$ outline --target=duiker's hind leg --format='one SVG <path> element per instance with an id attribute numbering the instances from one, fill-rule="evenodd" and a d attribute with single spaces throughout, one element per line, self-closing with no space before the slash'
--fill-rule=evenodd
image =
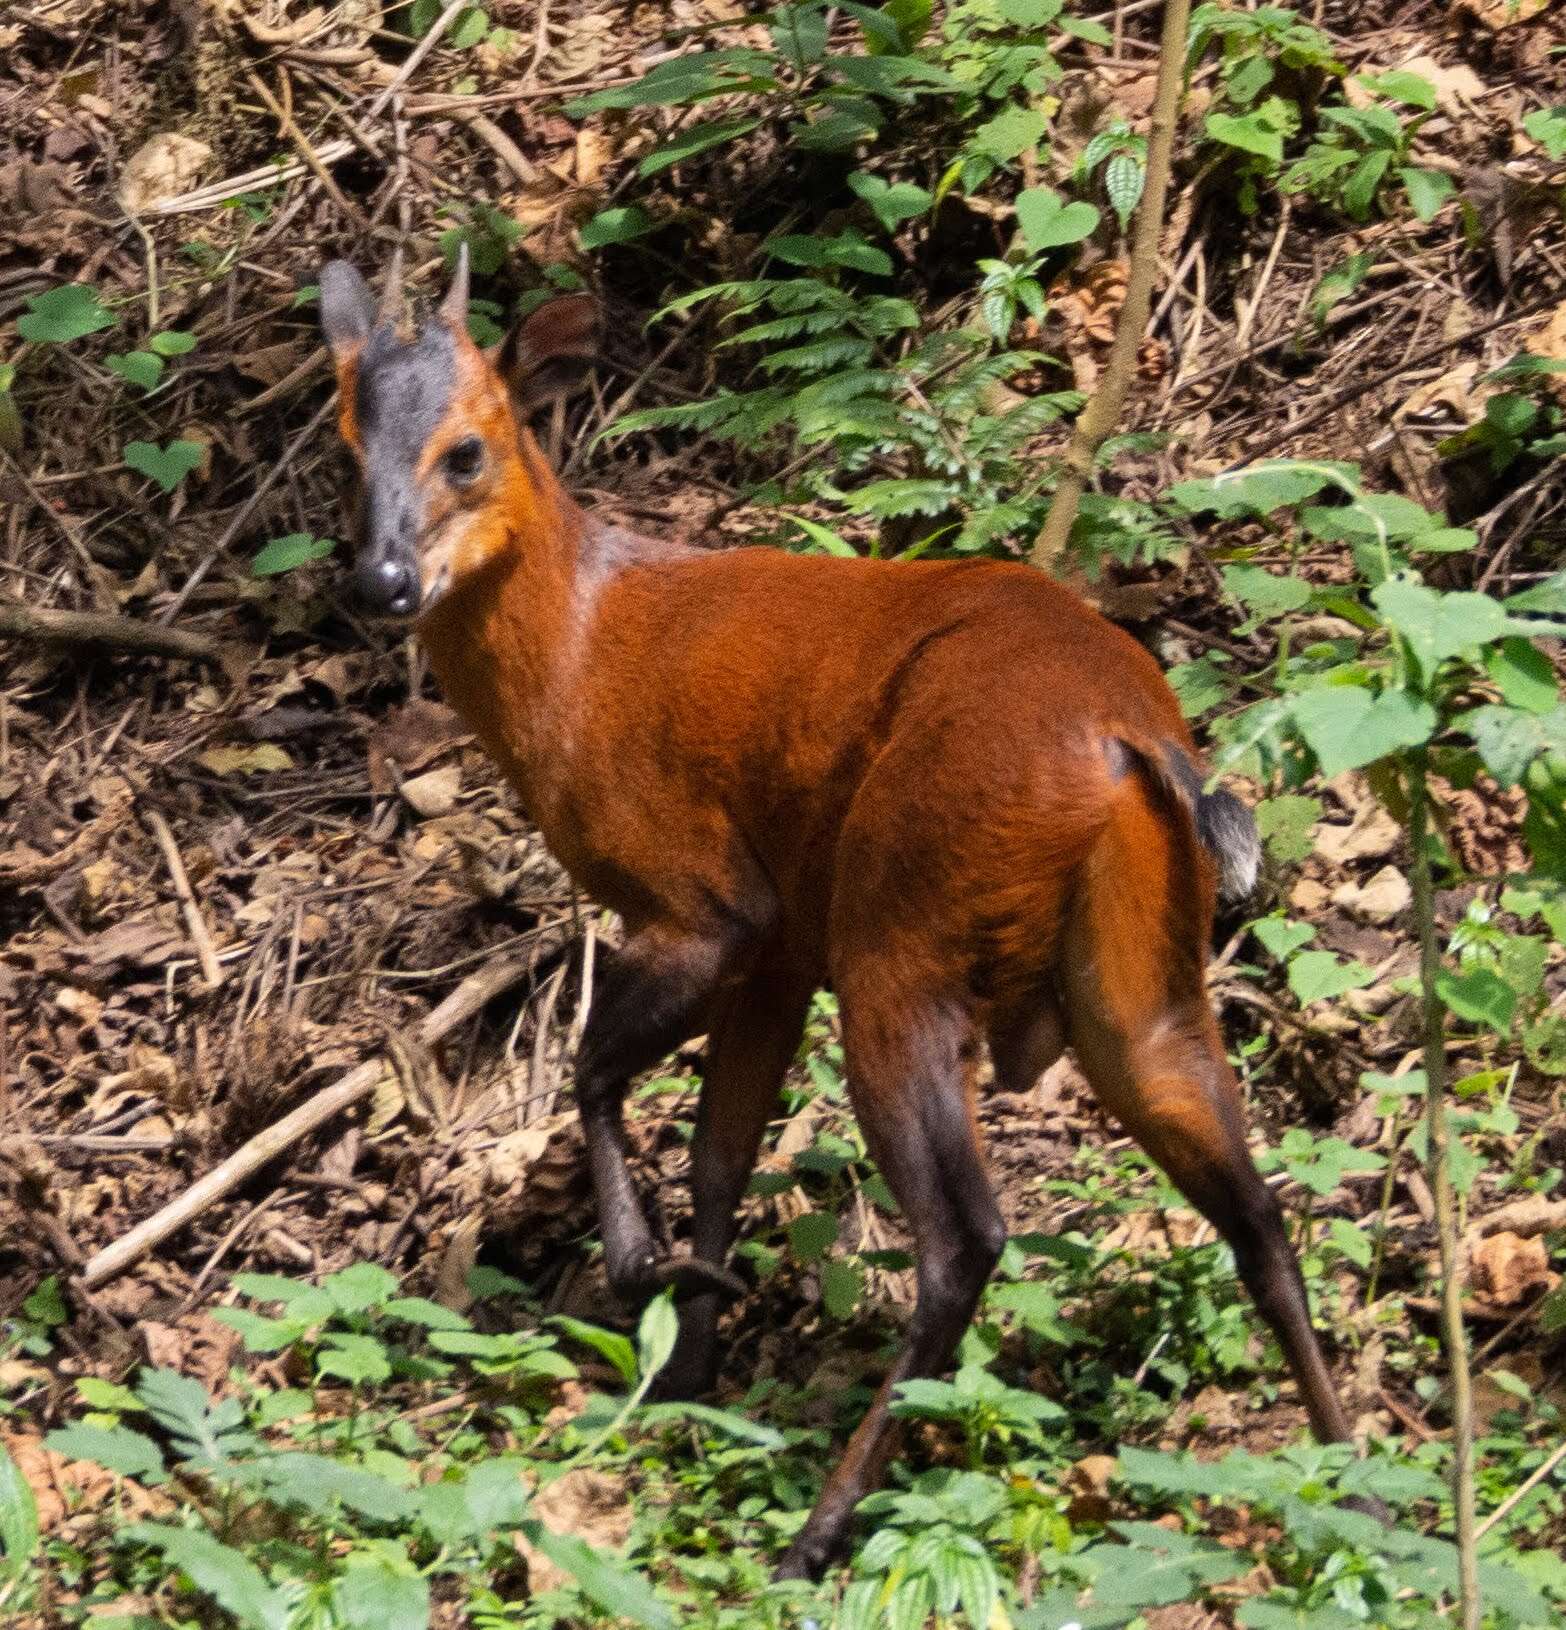
<path id="1" fill-rule="evenodd" d="M 779 1577 L 816 1576 L 847 1539 L 854 1507 L 879 1484 L 896 1439 L 889 1408 L 896 1385 L 910 1378 L 938 1373 L 947 1366 L 1007 1238 L 980 1150 L 969 1093 L 973 1034 L 965 1013 L 896 986 L 896 975 L 887 968 L 874 978 L 838 980 L 850 1097 L 868 1145 L 897 1200 L 915 1240 L 918 1297 L 906 1340 L 809 1518 L 780 1565 Z"/>
<path id="2" fill-rule="evenodd" d="M 1084 1000 L 1085 991 L 1071 1004 L 1070 1038 L 1083 1071 L 1099 1098 L 1232 1247 L 1241 1278 L 1278 1339 L 1298 1384 L 1316 1436 L 1322 1441 L 1346 1440 L 1351 1433 L 1310 1322 L 1305 1287 L 1274 1195 L 1258 1173 L 1245 1142 L 1240 1095 L 1203 994 L 1175 1005 L 1162 1000 L 1139 1008 L 1131 991 L 1097 991 L 1097 1000 Z"/>

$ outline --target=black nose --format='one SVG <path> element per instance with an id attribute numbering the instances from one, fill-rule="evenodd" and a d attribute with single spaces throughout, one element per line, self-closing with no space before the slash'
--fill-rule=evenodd
<path id="1" fill-rule="evenodd" d="M 416 610 L 417 594 L 415 572 L 410 564 L 393 556 L 361 558 L 355 570 L 354 584 L 356 595 L 363 606 L 374 614 L 405 616 Z"/>

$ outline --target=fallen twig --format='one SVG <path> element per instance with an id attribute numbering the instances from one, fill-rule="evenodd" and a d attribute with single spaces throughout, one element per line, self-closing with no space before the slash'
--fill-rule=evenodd
<path id="1" fill-rule="evenodd" d="M 311 1131 L 374 1090 L 386 1071 L 385 1061 L 378 1056 L 363 1063 L 251 1139 L 164 1208 L 97 1253 L 83 1268 L 80 1282 L 89 1290 L 116 1276 Z M 499 962 L 469 977 L 423 1020 L 415 1035 L 419 1046 L 432 1046 L 494 997 L 526 977 L 530 967 L 526 959 Z"/>
<path id="2" fill-rule="evenodd" d="M 158 811 L 147 811 L 147 821 L 162 852 L 193 943 L 196 949 L 203 976 L 210 990 L 216 990 L 222 982 L 223 974 L 210 933 L 191 886 L 183 860 L 172 832 L 165 818 Z"/>
<path id="3" fill-rule="evenodd" d="M 71 646 L 101 646 L 115 650 L 214 663 L 234 654 L 234 645 L 214 636 L 186 629 L 172 628 L 138 618 L 112 614 L 32 607 L 17 603 L 0 603 L 0 637 Z"/>

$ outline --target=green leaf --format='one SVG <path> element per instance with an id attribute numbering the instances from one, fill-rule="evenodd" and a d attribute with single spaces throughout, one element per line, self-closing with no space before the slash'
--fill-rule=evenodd
<path id="1" fill-rule="evenodd" d="M 1364 220 L 1367 216 L 1376 194 L 1394 156 L 1390 149 L 1378 148 L 1366 154 L 1360 159 L 1343 188 L 1343 203 L 1350 217 L 1356 220 Z"/>
<path id="2" fill-rule="evenodd" d="M 1357 289 L 1368 274 L 1374 258 L 1369 251 L 1354 254 L 1324 274 L 1317 283 L 1312 294 L 1312 314 L 1318 326 L 1322 325 L 1333 308 Z"/>
<path id="3" fill-rule="evenodd" d="M 657 229 L 658 225 L 639 204 L 612 207 L 599 212 L 581 227 L 579 237 L 582 249 L 591 250 L 631 241 Z"/>
<path id="4" fill-rule="evenodd" d="M 841 1320 L 850 1318 L 858 1304 L 863 1282 L 862 1270 L 857 1262 L 835 1259 L 824 1263 L 821 1280 L 823 1304 L 831 1317 Z"/>
<path id="5" fill-rule="evenodd" d="M 634 1347 L 627 1337 L 566 1315 L 552 1315 L 548 1322 L 562 1329 L 570 1336 L 594 1349 L 614 1367 L 628 1386 L 634 1386 L 637 1376 L 637 1361 Z"/>
<path id="6" fill-rule="evenodd" d="M 159 356 L 170 357 L 186 354 L 193 350 L 198 343 L 197 336 L 190 332 L 175 330 L 157 332 L 148 340 L 148 348 Z"/>
<path id="7" fill-rule="evenodd" d="M 142 1413 L 144 1408 L 142 1401 L 127 1387 L 92 1376 L 78 1378 L 75 1384 L 75 1391 L 91 1409 L 119 1413 Z"/>
<path id="8" fill-rule="evenodd" d="M 28 312 L 17 319 L 17 330 L 22 338 L 34 343 L 65 343 L 116 324 L 117 318 L 101 304 L 97 290 L 89 285 L 71 284 L 51 289 L 28 298 Z"/>
<path id="9" fill-rule="evenodd" d="M 926 213 L 933 205 L 933 196 L 927 189 L 909 182 L 888 183 L 870 172 L 858 171 L 848 177 L 848 185 L 870 208 L 884 229 L 892 232 L 901 221 Z"/>
<path id="10" fill-rule="evenodd" d="M 1105 193 L 1118 218 L 1122 231 L 1127 229 L 1132 215 L 1141 198 L 1145 183 L 1145 168 L 1141 161 L 1131 154 L 1122 152 L 1112 156 L 1106 165 L 1104 175 Z"/>
<path id="11" fill-rule="evenodd" d="M 1452 178 L 1444 172 L 1405 166 L 1398 171 L 1399 178 L 1403 183 L 1417 217 L 1424 222 L 1429 222 L 1455 193 L 1455 184 Z"/>
<path id="12" fill-rule="evenodd" d="M 1328 1225 L 1328 1237 L 1336 1249 L 1349 1261 L 1361 1269 L 1369 1269 L 1374 1256 L 1374 1242 L 1364 1229 L 1342 1217 L 1333 1217 Z"/>
<path id="13" fill-rule="evenodd" d="M 104 358 L 105 366 L 118 377 L 146 392 L 154 390 L 161 381 L 165 367 L 163 360 L 151 352 L 133 351 L 125 354 L 112 354 Z"/>
<path id="14" fill-rule="evenodd" d="M 523 1525 L 532 1543 L 559 1568 L 572 1575 L 583 1592 L 601 1609 L 613 1616 L 627 1619 L 650 1630 L 673 1630 L 675 1620 L 667 1607 L 656 1597 L 646 1579 L 574 1535 L 556 1535 L 539 1523 L 531 1520 Z"/>
<path id="15" fill-rule="evenodd" d="M 89 1460 L 117 1474 L 140 1479 L 161 1478 L 163 1467 L 162 1453 L 150 1438 L 124 1427 L 107 1428 L 78 1424 L 50 1432 L 45 1439 L 46 1446 L 69 1459 Z"/>
<path id="16" fill-rule="evenodd" d="M 789 1228 L 790 1247 L 797 1261 L 807 1265 L 819 1262 L 838 1237 L 839 1227 L 837 1217 L 830 1213 L 817 1211 L 803 1214 L 792 1221 Z"/>
<path id="17" fill-rule="evenodd" d="M 336 546 L 334 540 L 316 537 L 308 532 L 289 534 L 272 540 L 253 557 L 251 564 L 252 577 L 262 577 L 282 574 L 309 562 L 330 556 Z"/>
<path id="18" fill-rule="evenodd" d="M 1018 195 L 1015 206 L 1018 224 L 1030 249 L 1036 251 L 1073 244 L 1090 236 L 1099 223 L 1100 215 L 1095 206 L 1080 201 L 1066 203 L 1051 188 L 1028 188 Z"/>
<path id="19" fill-rule="evenodd" d="M 1435 85 L 1422 75 L 1405 70 L 1390 70 L 1380 74 L 1356 76 L 1360 82 L 1381 95 L 1425 111 L 1433 111 L 1437 104 L 1437 93 Z"/>
<path id="20" fill-rule="evenodd" d="M 1453 722 L 1470 734 L 1488 770 L 1504 788 L 1516 785 L 1536 759 L 1546 752 L 1566 750 L 1566 709 L 1558 706 L 1545 716 L 1513 707 L 1487 704 L 1458 716 Z"/>
<path id="21" fill-rule="evenodd" d="M 1283 963 L 1316 937 L 1316 929 L 1310 924 L 1279 917 L 1266 917 L 1251 923 L 1251 930 L 1262 945 L 1276 959 Z"/>
<path id="22" fill-rule="evenodd" d="M 481 42 L 489 32 L 489 19 L 482 7 L 474 6 L 459 13 L 447 30 L 446 41 L 453 49 L 467 49 Z"/>
<path id="23" fill-rule="evenodd" d="M 1265 619 L 1299 609 L 1309 603 L 1312 591 L 1308 583 L 1294 576 L 1275 574 L 1263 567 L 1251 565 L 1233 565 L 1222 568 L 1222 577 L 1229 592 Z"/>
<path id="24" fill-rule="evenodd" d="M 29 1484 L 4 1444 L 0 1442 L 0 1577 L 18 1578 L 38 1551 L 40 1533 L 36 1500 Z"/>
<path id="25" fill-rule="evenodd" d="M 1376 696 L 1358 685 L 1327 685 L 1302 693 L 1291 700 L 1290 715 L 1296 728 L 1318 759 L 1321 774 L 1329 779 L 1345 770 L 1360 767 L 1404 748 L 1423 744 L 1435 731 L 1438 721 L 1434 708 L 1424 700 L 1395 691 Z"/>
<path id="26" fill-rule="evenodd" d="M 456 1549 L 489 1534 L 512 1530 L 525 1520 L 529 1504 L 527 1488 L 523 1480 L 524 1461 L 514 1456 L 481 1461 L 468 1468 L 465 1475 L 422 1486 L 417 1492 L 420 1522 L 437 1544 Z"/>
<path id="27" fill-rule="evenodd" d="M 331 1593 L 337 1623 L 345 1630 L 428 1630 L 431 1608 L 429 1582 L 409 1567 L 403 1572 L 381 1556 L 350 1555 L 345 1569 L 334 1582 Z"/>
<path id="28" fill-rule="evenodd" d="M 397 1277 L 376 1263 L 359 1262 L 326 1277 L 319 1286 L 330 1298 L 337 1313 L 350 1316 L 376 1309 L 398 1293 L 400 1286 Z"/>
<path id="29" fill-rule="evenodd" d="M 333 1331 L 328 1333 L 316 1355 L 316 1368 L 321 1375 L 331 1375 L 355 1385 L 379 1383 L 390 1378 L 392 1370 L 384 1344 L 372 1337 Z"/>
<path id="30" fill-rule="evenodd" d="M 1204 128 L 1214 140 L 1264 158 L 1276 165 L 1283 163 L 1283 133 L 1257 111 L 1239 116 L 1216 112 L 1207 115 Z"/>
<path id="31" fill-rule="evenodd" d="M 1560 703 L 1560 691 L 1553 666 L 1543 652 L 1526 639 L 1514 636 L 1488 648 L 1484 654 L 1485 667 L 1507 703 L 1531 713 L 1543 715 L 1553 712 Z"/>
<path id="32" fill-rule="evenodd" d="M 1349 991 L 1369 985 L 1375 977 L 1372 970 L 1357 962 L 1343 962 L 1331 951 L 1304 951 L 1296 955 L 1289 963 L 1288 976 L 1290 987 L 1302 1008 L 1320 1000 L 1332 999 Z"/>
<path id="33" fill-rule="evenodd" d="M 776 1430 L 749 1419 L 735 1410 L 722 1409 L 692 1401 L 686 1400 L 645 1405 L 637 1417 L 642 1426 L 655 1426 L 660 1424 L 694 1422 L 746 1442 L 771 1450 L 782 1450 L 786 1445 L 786 1438 Z"/>
<path id="34" fill-rule="evenodd" d="M 1287 863 L 1304 861 L 1312 852 L 1312 829 L 1323 813 L 1320 799 L 1301 794 L 1285 794 L 1261 801 L 1254 810 L 1258 831 L 1272 858 Z"/>
<path id="35" fill-rule="evenodd" d="M 1566 105 L 1551 108 L 1534 110 L 1525 116 L 1522 122 L 1524 131 L 1544 148 L 1547 157 L 1554 162 L 1566 157 Z"/>
<path id="36" fill-rule="evenodd" d="M 1482 967 L 1460 972 L 1440 971 L 1436 981 L 1437 993 L 1448 1008 L 1460 1018 L 1502 1033 L 1509 1031 L 1517 1002 L 1517 993 L 1493 971 Z"/>
<path id="37" fill-rule="evenodd" d="M 333 1517 L 341 1507 L 376 1522 L 395 1523 L 409 1516 L 418 1507 L 415 1493 L 366 1468 L 309 1452 L 286 1452 L 257 1461 L 252 1473 L 270 1489 L 273 1502 L 280 1505 L 299 1507 L 321 1517 Z"/>
<path id="38" fill-rule="evenodd" d="M 651 1300 L 641 1316 L 638 1327 L 638 1357 L 639 1379 L 643 1384 L 659 1373 L 668 1362 L 677 1340 L 679 1323 L 672 1292 L 667 1292 Z"/>
<path id="39" fill-rule="evenodd" d="M 762 122 L 760 116 L 742 116 L 696 124 L 646 154 L 638 165 L 638 174 L 645 178 L 749 132 Z"/>
<path id="40" fill-rule="evenodd" d="M 970 139 L 970 146 L 999 162 L 1008 162 L 1035 147 L 1045 133 L 1047 121 L 1043 112 L 1033 108 L 1011 106 L 977 128 Z"/>
<path id="41" fill-rule="evenodd" d="M 245 1555 L 204 1532 L 151 1523 L 138 1523 L 121 1530 L 120 1541 L 144 1545 L 161 1552 L 167 1562 L 188 1576 L 196 1588 L 207 1594 L 248 1630 L 287 1630 L 291 1617 L 286 1596 L 269 1585 L 259 1569 Z"/>
<path id="42" fill-rule="evenodd" d="M 165 446 L 136 440 L 126 445 L 122 455 L 125 464 L 133 470 L 154 480 L 165 493 L 170 492 L 203 461 L 205 450 L 201 444 L 183 440 L 173 440 Z"/>
<path id="43" fill-rule="evenodd" d="M 1508 617 L 1500 602 L 1487 595 L 1466 591 L 1443 593 L 1405 577 L 1391 578 L 1373 588 L 1370 598 L 1387 622 L 1403 637 L 1428 679 L 1443 660 L 1498 639 L 1507 631 Z"/>
<path id="44" fill-rule="evenodd" d="M 789 520 L 800 529 L 815 547 L 824 553 L 846 559 L 858 559 L 859 555 L 857 550 L 833 530 L 813 520 L 799 516 L 788 516 Z"/>

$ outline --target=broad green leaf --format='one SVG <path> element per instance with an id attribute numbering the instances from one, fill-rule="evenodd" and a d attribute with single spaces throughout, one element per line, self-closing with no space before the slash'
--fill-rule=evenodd
<path id="1" fill-rule="evenodd" d="M 1254 811 L 1259 834 L 1273 858 L 1284 863 L 1304 861 L 1312 851 L 1312 829 L 1323 813 L 1320 799 L 1300 794 L 1284 794 L 1260 801 Z"/>
<path id="2" fill-rule="evenodd" d="M 125 446 L 122 456 L 125 464 L 133 470 L 154 480 L 165 493 L 171 492 L 188 475 L 200 465 L 205 455 L 205 448 L 199 443 L 176 439 L 165 446 L 141 441 L 133 441 Z"/>
<path id="3" fill-rule="evenodd" d="M 1310 601 L 1312 591 L 1308 583 L 1297 577 L 1276 574 L 1263 567 L 1251 565 L 1232 565 L 1222 568 L 1222 577 L 1228 591 L 1262 617 L 1273 617 L 1300 609 Z"/>
<path id="4" fill-rule="evenodd" d="M 1273 957 L 1280 961 L 1285 961 L 1316 937 L 1316 930 L 1311 924 L 1278 917 L 1261 918 L 1250 925 L 1258 940 Z"/>
<path id="5" fill-rule="evenodd" d="M 1369 272 L 1374 258 L 1368 251 L 1355 254 L 1323 274 L 1312 293 L 1312 314 L 1318 325 L 1322 325 L 1332 309 L 1356 290 Z"/>
<path id="6" fill-rule="evenodd" d="M 318 1454 L 303 1452 L 287 1452 L 256 1461 L 254 1473 L 270 1490 L 275 1504 L 298 1506 L 318 1516 L 330 1517 L 343 1507 L 373 1521 L 395 1523 L 410 1515 L 418 1507 L 415 1493 L 366 1468 Z"/>
<path id="7" fill-rule="evenodd" d="M 916 217 L 928 211 L 933 205 L 933 196 L 927 189 L 909 182 L 889 183 L 868 171 L 858 171 L 848 177 L 848 185 L 870 208 L 884 229 L 891 232 L 901 221 Z"/>
<path id="8" fill-rule="evenodd" d="M 1438 723 L 1435 711 L 1426 701 L 1394 691 L 1375 696 L 1358 685 L 1326 685 L 1301 694 L 1292 699 L 1290 714 L 1300 734 L 1317 757 L 1322 775 L 1329 779 L 1347 769 L 1358 768 L 1404 748 L 1419 745 L 1428 740 Z"/>
<path id="9" fill-rule="evenodd" d="M 1360 82 L 1381 95 L 1425 111 L 1433 111 L 1437 104 L 1437 93 L 1435 85 L 1422 75 L 1410 71 L 1394 69 L 1375 75 L 1356 75 Z"/>
<path id="10" fill-rule="evenodd" d="M 850 1318 L 857 1306 L 862 1287 L 862 1270 L 857 1262 L 834 1259 L 824 1263 L 822 1271 L 822 1297 L 824 1306 L 831 1317 L 841 1320 Z"/>
<path id="11" fill-rule="evenodd" d="M 417 1491 L 418 1521 L 438 1544 L 454 1548 L 482 1539 L 485 1535 L 515 1529 L 526 1517 L 530 1499 L 522 1476 L 526 1463 L 516 1456 L 481 1461 L 468 1468 L 465 1475 L 422 1486 Z"/>
<path id="12" fill-rule="evenodd" d="M 1511 707 L 1487 704 L 1458 716 L 1453 723 L 1470 734 L 1488 770 L 1503 787 L 1510 787 L 1521 781 L 1531 765 L 1545 753 L 1566 750 L 1566 709 L 1558 704 L 1546 715 Z"/>
<path id="13" fill-rule="evenodd" d="M 140 1433 L 124 1427 L 108 1428 L 77 1424 L 50 1432 L 44 1440 L 48 1448 L 72 1460 L 89 1460 L 117 1474 L 144 1480 L 162 1478 L 164 1458 L 153 1440 Z"/>
<path id="14" fill-rule="evenodd" d="M 1240 116 L 1217 112 L 1208 114 L 1205 121 L 1206 132 L 1215 140 L 1266 159 L 1275 164 L 1281 164 L 1283 157 L 1283 133 L 1256 111 Z"/>
<path id="15" fill-rule="evenodd" d="M 997 9 L 1006 20 L 1022 28 L 1031 29 L 1043 28 L 1056 19 L 1064 9 L 1064 0 L 998 0 Z"/>
<path id="16" fill-rule="evenodd" d="M 154 334 L 149 338 L 148 349 L 162 357 L 170 357 L 186 354 L 193 350 L 198 343 L 196 335 L 187 331 L 173 330 L 166 330 Z"/>
<path id="17" fill-rule="evenodd" d="M 1118 218 L 1122 231 L 1127 230 L 1132 215 L 1141 199 L 1145 183 L 1145 167 L 1135 156 L 1123 152 L 1113 155 L 1107 162 L 1104 173 L 1104 181 L 1106 196 Z"/>
<path id="18" fill-rule="evenodd" d="M 428 1330 L 465 1330 L 471 1328 L 471 1321 L 454 1309 L 421 1297 L 394 1298 L 386 1302 L 380 1310 L 385 1318 L 398 1320 Z"/>
<path id="19" fill-rule="evenodd" d="M 1391 578 L 1373 588 L 1370 598 L 1387 622 L 1402 635 L 1427 677 L 1446 659 L 1466 650 L 1475 649 L 1501 637 L 1507 630 L 1508 616 L 1500 603 L 1488 595 L 1466 591 L 1443 593 L 1406 578 Z"/>
<path id="20" fill-rule="evenodd" d="M 117 1413 L 141 1413 L 144 1409 L 143 1402 L 127 1387 L 92 1376 L 78 1378 L 75 1384 L 76 1392 L 92 1409 Z"/>
<path id="21" fill-rule="evenodd" d="M 359 1262 L 326 1277 L 320 1287 L 330 1298 L 336 1311 L 345 1315 L 355 1315 L 378 1307 L 397 1294 L 400 1287 L 397 1277 L 376 1263 Z"/>
<path id="22" fill-rule="evenodd" d="M 632 241 L 656 229 L 658 224 L 639 204 L 611 207 L 599 212 L 581 227 L 579 237 L 582 249 L 593 250 L 616 244 Z"/>
<path id="23" fill-rule="evenodd" d="M 1399 168 L 1398 175 L 1408 194 L 1411 205 L 1420 221 L 1429 222 L 1456 191 L 1454 180 L 1444 172 L 1412 167 Z"/>
<path id="24" fill-rule="evenodd" d="M 801 1214 L 792 1221 L 789 1228 L 790 1247 L 797 1261 L 808 1265 L 819 1261 L 837 1239 L 839 1230 L 836 1215 L 818 1211 Z"/>
<path id="25" fill-rule="evenodd" d="M 153 352 L 133 351 L 125 354 L 111 354 L 104 359 L 105 366 L 118 377 L 146 392 L 154 390 L 161 381 L 165 367 L 163 360 Z"/>
<path id="26" fill-rule="evenodd" d="M 1543 652 L 1528 640 L 1513 635 L 1487 649 L 1484 654 L 1485 667 L 1507 703 L 1526 712 L 1543 715 L 1553 712 L 1560 704 L 1560 688 L 1553 666 Z"/>
<path id="27" fill-rule="evenodd" d="M 1441 999 L 1455 1015 L 1472 1023 L 1484 1025 L 1502 1033 L 1509 1031 L 1517 1002 L 1517 993 L 1493 971 L 1482 967 L 1460 972 L 1444 970 L 1437 975 L 1436 988 Z"/>
<path id="28" fill-rule="evenodd" d="M 1288 966 L 1288 978 L 1291 989 L 1302 1007 L 1369 985 L 1375 977 L 1373 971 L 1357 962 L 1343 962 L 1331 951 L 1303 951 L 1294 956 Z"/>
<path id="29" fill-rule="evenodd" d="M 1043 111 L 1012 105 L 976 129 L 970 139 L 970 146 L 999 162 L 1009 162 L 1037 145 L 1045 133 L 1047 121 Z"/>
<path id="30" fill-rule="evenodd" d="M 1074 244 L 1088 237 L 1097 227 L 1101 215 L 1095 206 L 1079 201 L 1066 203 L 1051 188 L 1028 188 L 1018 195 L 1015 206 L 1018 224 L 1030 249 L 1037 251 Z"/>
<path id="31" fill-rule="evenodd" d="M 1343 188 L 1343 203 L 1350 217 L 1356 220 L 1365 219 L 1394 156 L 1391 150 L 1382 148 L 1369 152 L 1359 161 Z"/>
<path id="32" fill-rule="evenodd" d="M 306 563 L 329 556 L 336 547 L 334 540 L 316 537 L 306 532 L 290 534 L 272 540 L 252 558 L 251 569 L 253 577 L 279 575 Z"/>
<path id="33" fill-rule="evenodd" d="M 599 1607 L 616 1618 L 628 1619 L 647 1630 L 673 1630 L 674 1620 L 668 1608 L 657 1598 L 647 1580 L 604 1552 L 591 1546 L 575 1535 L 556 1535 L 539 1523 L 530 1521 L 524 1526 L 532 1543 L 558 1567 L 571 1574 L 584 1593 Z"/>
<path id="34" fill-rule="evenodd" d="M 1297 505 L 1328 488 L 1342 490 L 1342 483 L 1357 489 L 1359 470 L 1354 464 L 1278 461 L 1256 465 L 1214 478 L 1175 483 L 1168 496 L 1187 513 L 1213 512 L 1224 518 L 1268 515 L 1278 508 Z"/>
<path id="35" fill-rule="evenodd" d="M 335 1376 L 354 1385 L 379 1383 L 389 1379 L 392 1373 L 390 1361 L 384 1344 L 372 1337 L 333 1331 L 326 1335 L 315 1359 L 319 1374 Z"/>
<path id="36" fill-rule="evenodd" d="M 114 325 L 118 319 L 101 303 L 97 290 L 89 285 L 69 284 L 27 298 L 28 312 L 17 319 L 17 330 L 22 338 L 34 343 L 65 343 Z"/>
<path id="37" fill-rule="evenodd" d="M 760 116 L 743 116 L 696 124 L 645 155 L 638 166 L 638 174 L 643 177 L 653 175 L 753 130 L 762 122 Z"/>
<path id="38" fill-rule="evenodd" d="M 1364 1229 L 1342 1217 L 1333 1217 L 1329 1223 L 1328 1236 L 1332 1243 L 1344 1257 L 1363 1270 L 1370 1266 L 1374 1256 L 1374 1242 Z"/>
<path id="39" fill-rule="evenodd" d="M 269 1585 L 259 1569 L 243 1553 L 218 1541 L 206 1532 L 153 1523 L 138 1523 L 121 1530 L 120 1541 L 144 1545 L 161 1552 L 167 1562 L 184 1573 L 198 1589 L 210 1596 L 246 1630 L 287 1630 L 291 1617 L 286 1596 Z"/>
<path id="40" fill-rule="evenodd" d="M 393 1567 L 385 1558 L 353 1555 L 331 1589 L 336 1622 L 344 1630 L 428 1630 L 431 1609 L 429 1581 L 408 1566 L 406 1571 Z"/>
<path id="41" fill-rule="evenodd" d="M 36 1499 L 28 1482 L 4 1444 L 0 1442 L 0 1577 L 17 1578 L 32 1560 L 39 1546 L 40 1534 Z"/>
<path id="42" fill-rule="evenodd" d="M 445 42 L 455 49 L 467 49 L 478 44 L 487 36 L 490 27 L 489 18 L 481 6 L 473 6 L 459 13 L 448 29 Z"/>
<path id="43" fill-rule="evenodd" d="M 1566 158 L 1566 105 L 1534 110 L 1526 115 L 1522 121 L 1524 131 L 1544 148 L 1547 157 L 1554 162 Z"/>
<path id="44" fill-rule="evenodd" d="M 649 1427 L 667 1423 L 694 1422 L 745 1442 L 773 1450 L 780 1450 L 786 1446 L 786 1439 L 775 1429 L 751 1420 L 736 1410 L 722 1409 L 692 1401 L 670 1401 L 643 1406 L 637 1418 L 641 1425 Z"/>

